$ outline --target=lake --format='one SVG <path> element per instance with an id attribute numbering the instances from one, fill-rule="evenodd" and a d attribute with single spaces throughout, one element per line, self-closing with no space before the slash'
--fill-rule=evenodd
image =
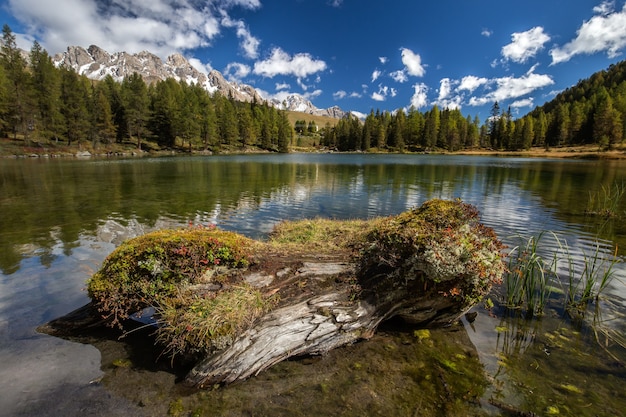
<path id="1" fill-rule="evenodd" d="M 597 161 L 434 155 L 291 154 L 279 155 L 182 156 L 126 159 L 0 159 L 0 382 L 0 415 L 153 415 L 157 412 L 173 415 L 461 415 L 505 415 L 517 411 L 549 415 L 615 415 L 626 408 L 623 387 L 626 380 L 626 351 L 614 338 L 626 333 L 626 264 L 614 265 L 614 277 L 600 301 L 581 320 L 570 320 L 556 307 L 549 307 L 539 319 L 527 319 L 501 307 L 502 289 L 496 288 L 488 297 L 495 307 L 476 306 L 477 320 L 452 330 L 434 331 L 426 337 L 397 323 L 387 324 L 373 340 L 346 347 L 325 357 L 287 361 L 244 383 L 203 393 L 185 391 L 176 382 L 180 376 L 165 365 L 139 359 L 143 351 L 113 337 L 96 343 L 68 341 L 36 333 L 36 327 L 87 303 L 85 282 L 112 250 L 124 240 L 156 229 L 212 224 L 262 240 L 280 221 L 317 217 L 344 219 L 394 215 L 434 198 L 459 199 L 477 206 L 484 222 L 512 249 L 519 239 L 549 231 L 557 233 L 559 241 L 546 237 L 540 248 L 548 256 L 566 241 L 569 258 L 581 274 L 585 259 L 595 256 L 622 259 L 626 249 L 626 222 L 622 219 L 584 215 L 591 195 L 626 183 L 626 161 Z M 440 355 L 448 339 L 463 347 L 432 369 L 428 349 Z M 470 371 L 458 369 L 470 365 L 481 382 L 467 382 L 470 388 L 456 387 Z M 626 213 L 624 200 L 617 211 Z"/>

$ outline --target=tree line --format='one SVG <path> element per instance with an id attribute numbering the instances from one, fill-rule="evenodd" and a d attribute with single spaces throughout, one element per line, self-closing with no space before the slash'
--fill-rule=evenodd
<path id="1" fill-rule="evenodd" d="M 319 130 L 315 123 L 298 120 L 292 127 L 285 112 L 256 101 L 245 103 L 218 94 L 209 94 L 202 86 L 169 79 L 148 85 L 137 72 L 117 83 L 110 75 L 99 81 L 93 81 L 68 68 L 55 66 L 47 52 L 35 41 L 27 57 L 16 45 L 15 37 L 8 26 L 4 24 L 0 52 L 0 135 L 22 137 L 26 142 L 35 141 L 64 142 L 70 145 L 90 141 L 93 145 L 119 143 L 131 140 L 140 148 L 145 140 L 165 148 L 184 147 L 217 150 L 224 146 L 254 146 L 287 153 L 295 131 L 301 134 L 320 134 L 320 145 L 343 151 L 391 150 L 400 152 L 441 149 L 451 151 L 476 148 L 487 148 L 499 150 L 521 150 L 539 146 L 544 148 L 595 144 L 607 150 L 622 142 L 626 133 L 626 61 L 615 64 L 557 95 L 554 99 L 519 118 L 514 118 L 510 108 L 503 110 L 496 101 L 487 120 L 482 125 L 477 117 L 463 116 L 459 109 L 440 108 L 436 105 L 424 112 L 414 109 L 399 109 L 394 112 L 373 110 L 362 120 L 350 115 Z"/>
<path id="2" fill-rule="evenodd" d="M 622 61 L 579 82 L 573 87 L 566 89 L 550 101 L 519 118 L 514 118 L 510 108 L 502 109 L 497 101 L 493 104 L 488 118 L 482 126 L 478 118 L 464 117 L 458 109 L 441 109 L 435 106 L 423 113 L 412 108 L 405 112 L 402 108 L 393 113 L 373 109 L 363 123 L 353 116 L 340 121 L 333 129 L 326 125 L 323 144 L 343 151 L 382 149 L 401 151 L 440 149 L 451 151 L 474 148 L 485 148 L 499 150 L 522 150 L 534 147 L 551 147 L 589 145 L 596 145 L 604 149 L 610 149 L 624 140 L 626 133 L 626 61 Z"/>
<path id="3" fill-rule="evenodd" d="M 324 129 L 322 144 L 340 151 L 367 151 L 372 150 L 415 151 L 437 149 L 445 149 L 451 151 L 482 146 L 487 136 L 485 128 L 481 126 L 478 117 L 463 116 L 459 109 L 441 109 L 436 105 L 426 112 L 421 112 L 412 107 L 406 112 L 401 108 L 393 113 L 387 111 L 373 110 L 368 114 L 363 122 L 351 115 L 339 121 L 333 129 L 327 125 Z"/>
<path id="4" fill-rule="evenodd" d="M 3 136 L 22 137 L 27 144 L 33 142 L 63 142 L 69 145 L 90 141 L 94 145 L 120 143 L 131 140 L 140 149 L 147 139 L 163 148 L 188 147 L 196 149 L 217 150 L 224 146 L 238 147 L 255 146 L 269 150 L 287 152 L 293 136 L 293 130 L 285 112 L 256 101 L 250 103 L 240 102 L 217 93 L 211 94 L 200 85 L 168 79 L 147 85 L 139 74 L 135 73 L 117 83 L 109 74 L 102 81 L 93 81 L 69 68 L 55 66 L 47 52 L 35 41 L 27 57 L 17 46 L 15 37 L 8 25 L 4 24 L 0 52 L 0 132 Z"/>

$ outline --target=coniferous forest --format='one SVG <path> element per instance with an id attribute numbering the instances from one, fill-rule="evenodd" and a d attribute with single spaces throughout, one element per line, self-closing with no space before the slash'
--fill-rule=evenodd
<path id="1" fill-rule="evenodd" d="M 266 150 L 287 152 L 293 143 L 294 133 L 303 131 L 305 121 L 297 121 L 293 127 L 285 113 L 263 102 L 244 103 L 216 93 L 211 94 L 201 86 L 171 79 L 147 84 L 137 72 L 117 83 L 110 75 L 100 81 L 90 80 L 71 69 L 55 66 L 47 52 L 35 41 L 27 58 L 16 44 L 16 39 L 10 28 L 4 25 L 0 53 L 0 136 L 20 138 L 27 144 L 62 144 L 79 147 L 87 141 L 93 146 L 132 142 L 140 149 L 148 146 L 160 149 L 220 150 L 225 147 L 232 149 L 251 146 Z M 596 145 L 603 149 L 610 149 L 623 141 L 626 130 L 626 61 L 622 61 L 562 92 L 549 102 L 518 118 L 514 118 L 510 109 L 502 109 L 498 102 L 493 103 L 490 116 L 482 124 L 478 117 L 464 116 L 459 109 L 441 109 L 436 105 L 424 112 L 415 109 L 390 111 L 372 110 L 363 120 L 350 115 L 317 131 L 319 138 L 317 145 L 341 151 L 414 151 L 437 150 L 455 151 L 469 149 L 522 150 L 534 147 L 551 147 Z"/>
<path id="2" fill-rule="evenodd" d="M 147 85 L 137 72 L 118 83 L 110 75 L 98 82 L 90 80 L 70 69 L 55 67 L 50 56 L 36 41 L 27 59 L 16 45 L 15 37 L 9 27 L 4 25 L 0 55 L 0 131 L 4 137 L 22 137 L 26 143 L 63 143 L 80 147 L 82 142 L 89 141 L 92 145 L 120 143 L 131 140 L 140 148 L 147 141 L 163 149 L 180 147 L 207 150 L 218 150 L 224 146 L 238 147 L 254 146 L 264 149 L 282 152 L 287 152 L 293 131 L 285 113 L 263 103 L 244 103 L 216 94 L 209 94 L 202 86 L 170 79 Z"/>

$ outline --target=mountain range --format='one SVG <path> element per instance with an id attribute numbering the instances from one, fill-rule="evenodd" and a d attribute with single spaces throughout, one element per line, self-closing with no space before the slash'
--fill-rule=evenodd
<path id="1" fill-rule="evenodd" d="M 218 92 L 223 95 L 228 97 L 232 96 L 235 100 L 249 102 L 255 100 L 259 102 L 266 102 L 279 109 L 337 118 L 343 118 L 347 113 L 336 106 L 326 109 L 320 109 L 316 107 L 306 98 L 298 94 L 291 94 L 281 101 L 274 98 L 263 97 L 255 88 L 249 85 L 226 80 L 219 71 L 213 70 L 206 74 L 195 69 L 188 60 L 180 54 L 172 54 L 164 61 L 159 57 L 147 51 L 134 54 L 123 52 L 110 53 L 95 45 L 92 45 L 86 49 L 79 46 L 69 46 L 67 50 L 52 57 L 53 62 L 58 66 L 65 66 L 73 69 L 78 73 L 86 76 L 90 79 L 100 80 L 109 75 L 119 83 L 127 76 L 136 72 L 141 75 L 146 83 L 152 83 L 169 78 L 201 85 L 210 93 Z"/>

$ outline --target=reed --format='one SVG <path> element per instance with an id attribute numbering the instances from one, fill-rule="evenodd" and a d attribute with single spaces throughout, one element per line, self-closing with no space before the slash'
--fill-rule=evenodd
<path id="1" fill-rule="evenodd" d="M 589 192 L 589 199 L 585 213 L 589 215 L 596 215 L 606 217 L 614 217 L 622 214 L 619 210 L 620 207 L 626 194 L 626 184 L 616 182 L 609 186 L 602 185 L 601 189 L 593 192 Z"/>
<path id="2" fill-rule="evenodd" d="M 602 294 L 614 278 L 615 266 L 620 260 L 617 256 L 617 247 L 612 255 L 607 255 L 602 249 L 600 243 L 596 241 L 592 252 L 582 252 L 582 263 L 581 268 L 575 268 L 574 264 L 568 250 L 567 255 L 568 269 L 566 309 L 570 315 L 583 313 L 591 302 L 597 302 Z"/>
<path id="3" fill-rule="evenodd" d="M 550 233 L 558 240 L 555 234 L 551 232 L 543 232 L 538 235 L 526 238 L 520 235 L 521 244 L 513 248 L 508 254 L 509 264 L 508 272 L 504 275 L 504 280 L 506 299 L 506 308 L 525 310 L 528 316 L 542 314 L 548 299 L 552 291 L 552 286 L 549 285 L 549 278 L 556 275 L 555 271 L 558 260 L 557 253 L 554 253 L 551 260 L 545 258 L 539 253 L 540 243 L 546 233 Z"/>
<path id="4" fill-rule="evenodd" d="M 522 243 L 511 250 L 508 256 L 509 260 L 508 271 L 504 276 L 505 306 L 510 309 L 524 310 L 528 316 L 541 315 L 555 288 L 550 283 L 555 280 L 560 286 L 565 296 L 561 298 L 563 304 L 561 309 L 573 317 L 584 313 L 590 303 L 599 301 L 600 296 L 614 279 L 615 265 L 620 261 L 617 255 L 617 247 L 613 254 L 608 254 L 602 248 L 599 241 L 596 241 L 592 251 L 588 252 L 583 251 L 581 256 L 573 257 L 566 240 L 558 237 L 557 233 L 544 231 L 535 236 L 526 237 L 518 236 Z M 549 234 L 554 240 L 556 248 L 549 256 L 540 254 L 541 242 Z"/>

